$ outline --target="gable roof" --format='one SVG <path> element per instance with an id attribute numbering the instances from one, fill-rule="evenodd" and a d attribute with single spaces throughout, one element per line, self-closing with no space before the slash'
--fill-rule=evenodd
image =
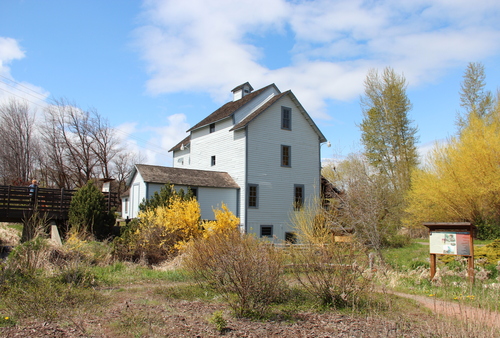
<path id="1" fill-rule="evenodd" d="M 180 150 L 182 145 L 185 146 L 190 145 L 191 135 L 189 135 L 181 141 L 170 149 L 168 152 L 171 152 L 175 150 Z"/>
<path id="2" fill-rule="evenodd" d="M 245 82 L 245 83 L 238 86 L 233 89 L 232 92 L 234 92 L 244 88 L 245 84 L 246 86 L 247 84 L 250 89 L 250 91 L 253 91 L 253 87 L 251 86 L 249 82 Z"/>
<path id="3" fill-rule="evenodd" d="M 131 176 L 131 180 L 138 171 L 146 183 L 166 184 L 169 183 L 177 185 L 184 185 L 194 187 L 206 187 L 229 188 L 239 189 L 239 187 L 229 174 L 225 172 L 210 171 L 190 169 L 141 164 L 136 164 Z M 130 186 L 131 181 L 129 183 Z"/>
<path id="4" fill-rule="evenodd" d="M 187 131 L 188 132 L 216 122 L 229 117 L 239 109 L 270 87 L 273 86 L 279 91 L 275 84 L 271 84 L 267 86 L 248 94 L 244 96 L 240 99 L 235 101 L 228 102 L 201 121 Z"/>
<path id="5" fill-rule="evenodd" d="M 229 131 L 241 129 L 245 127 L 253 120 L 282 98 L 286 96 L 289 96 L 299 109 L 299 110 L 303 115 L 313 129 L 318 135 L 320 142 L 325 142 L 327 141 L 325 137 L 310 116 L 305 110 L 301 104 L 291 90 L 282 93 L 274 96 L 258 109 L 253 112 L 233 127 Z"/>

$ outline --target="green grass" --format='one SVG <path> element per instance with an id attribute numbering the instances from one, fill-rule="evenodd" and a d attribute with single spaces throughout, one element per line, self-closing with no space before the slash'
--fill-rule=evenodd
<path id="1" fill-rule="evenodd" d="M 191 283 L 187 284 L 171 286 L 159 286 L 154 289 L 154 293 L 160 296 L 167 298 L 187 300 L 192 301 L 196 300 L 213 301 L 218 296 L 212 289 L 200 284 L 194 284 Z"/>
<path id="2" fill-rule="evenodd" d="M 116 285 L 132 283 L 136 283 L 142 281 L 159 281 L 157 280 L 176 282 L 181 282 L 189 280 L 188 274 L 181 269 L 164 271 L 151 269 L 151 268 L 138 265 L 120 262 L 117 262 L 110 265 L 101 267 L 102 266 L 97 266 L 90 268 L 100 282 L 106 285 Z"/>
<path id="3" fill-rule="evenodd" d="M 398 271 L 404 271 L 413 270 L 420 266 L 429 267 L 429 247 L 430 246 L 416 243 L 413 243 L 409 245 L 402 248 L 391 248 L 383 250 L 383 255 L 385 259 L 387 264 L 392 268 Z"/>
<path id="4" fill-rule="evenodd" d="M 455 257 L 438 255 L 437 267 L 442 275 L 438 275 L 438 279 L 433 282 L 430 281 L 428 273 L 422 270 L 423 274 L 413 272 L 418 268 L 429 268 L 430 253 L 428 245 L 417 243 L 423 240 L 419 240 L 406 247 L 394 249 L 385 249 L 383 253 L 387 264 L 392 268 L 397 276 L 392 279 L 397 279 L 395 290 L 402 292 L 421 295 L 478 307 L 483 307 L 495 311 L 500 311 L 500 290 L 497 278 L 499 274 L 496 265 L 492 264 L 483 267 L 490 273 L 488 277 L 481 277 L 479 271 L 484 268 L 476 263 L 476 282 L 472 285 L 469 281 L 466 271 L 466 262 L 454 259 L 448 259 Z M 447 258 L 448 263 L 443 262 L 440 258 Z M 492 241 L 477 241 L 486 244 Z"/>

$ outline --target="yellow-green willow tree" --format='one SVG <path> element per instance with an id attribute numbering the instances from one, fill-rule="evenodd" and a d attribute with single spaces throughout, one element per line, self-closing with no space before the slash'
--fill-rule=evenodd
<path id="1" fill-rule="evenodd" d="M 409 225 L 416 226 L 424 222 L 440 222 L 469 221 L 479 226 L 480 236 L 484 238 L 491 238 L 500 236 L 500 107 L 497 103 L 495 112 L 490 119 L 485 119 L 475 115 L 471 115 L 466 126 L 462 129 L 460 135 L 451 139 L 446 145 L 436 146 L 429 156 L 425 166 L 413 172 L 412 179 L 412 188 L 408 195 L 408 216 L 405 222 Z"/>

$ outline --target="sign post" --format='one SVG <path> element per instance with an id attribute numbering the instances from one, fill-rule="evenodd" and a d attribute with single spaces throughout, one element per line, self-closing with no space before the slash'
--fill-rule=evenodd
<path id="1" fill-rule="evenodd" d="M 476 226 L 475 226 L 468 222 L 462 222 L 458 223 L 423 223 L 429 230 L 430 264 L 430 274 L 431 281 L 434 277 L 436 272 L 436 255 L 455 255 L 467 257 L 468 263 L 468 275 L 469 279 L 473 284 L 474 280 L 474 254 L 473 239 Z"/>

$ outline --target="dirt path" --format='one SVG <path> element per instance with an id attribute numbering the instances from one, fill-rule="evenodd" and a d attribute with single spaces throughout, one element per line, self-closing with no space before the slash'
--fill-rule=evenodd
<path id="1" fill-rule="evenodd" d="M 433 311 L 434 313 L 452 317 L 456 317 L 462 320 L 466 320 L 472 323 L 479 324 L 484 324 L 493 328 L 500 330 L 500 312 L 494 312 L 484 309 L 469 306 L 458 303 L 450 302 L 424 296 L 413 295 L 390 291 L 391 294 L 415 300 Z"/>

